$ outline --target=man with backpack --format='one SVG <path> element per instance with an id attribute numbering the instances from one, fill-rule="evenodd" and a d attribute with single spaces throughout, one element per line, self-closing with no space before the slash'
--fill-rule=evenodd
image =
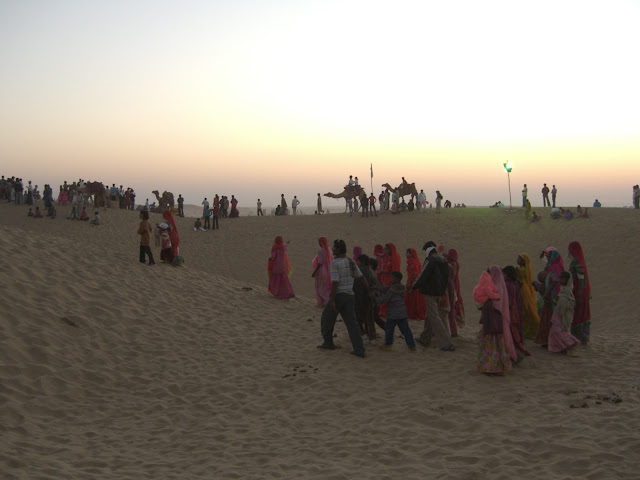
<path id="1" fill-rule="evenodd" d="M 427 309 L 423 331 L 416 341 L 426 347 L 430 345 L 432 336 L 435 335 L 439 348 L 443 351 L 454 351 L 455 349 L 451 342 L 451 338 L 447 331 L 443 320 L 440 316 L 438 308 L 439 301 L 439 297 L 445 294 L 448 285 L 449 273 L 449 268 L 448 261 L 443 257 L 438 254 L 437 249 L 434 242 L 430 241 L 423 246 L 427 256 L 423 264 L 422 271 L 411 287 L 412 290 L 418 290 L 425 295 L 426 305 Z"/>

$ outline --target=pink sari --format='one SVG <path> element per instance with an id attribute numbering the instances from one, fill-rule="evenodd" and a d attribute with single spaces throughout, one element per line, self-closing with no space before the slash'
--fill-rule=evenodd
<path id="1" fill-rule="evenodd" d="M 284 243 L 282 237 L 278 236 L 275 240 L 271 250 L 271 255 L 268 262 L 269 285 L 268 286 L 269 292 L 275 297 L 281 299 L 287 299 L 295 296 L 292 286 L 289 280 L 289 276 L 292 270 L 290 262 L 286 252 L 287 247 Z"/>
<path id="2" fill-rule="evenodd" d="M 353 253 L 352 260 L 357 263 L 358 258 L 363 252 L 363 251 L 362 247 L 358 246 L 354 246 L 353 249 Z"/>
<path id="3" fill-rule="evenodd" d="M 511 333 L 509 302 L 508 293 L 501 267 L 494 265 L 489 268 L 492 280 L 496 287 L 500 298 L 499 300 L 494 300 L 494 302 L 502 314 L 503 326 L 503 338 L 506 351 L 513 362 L 518 360 L 518 358 Z"/>
<path id="4" fill-rule="evenodd" d="M 333 257 L 326 237 L 320 237 L 319 241 L 322 246 L 312 261 L 312 265 L 313 271 L 316 271 L 316 266 L 321 265 L 315 276 L 315 289 L 317 302 L 318 306 L 323 306 L 329 301 L 331 290 L 330 265 Z"/>

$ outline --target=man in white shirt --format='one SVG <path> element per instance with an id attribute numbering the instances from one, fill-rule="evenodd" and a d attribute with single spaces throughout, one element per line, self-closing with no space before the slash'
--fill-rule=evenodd
<path id="1" fill-rule="evenodd" d="M 297 205 L 300 203 L 296 196 L 294 196 L 294 197 L 291 203 L 292 203 L 292 206 L 293 214 L 296 215 Z"/>
<path id="2" fill-rule="evenodd" d="M 424 211 L 426 208 L 426 195 L 422 189 L 418 195 L 417 199 L 418 209 Z"/>
<path id="3" fill-rule="evenodd" d="M 207 212 L 208 211 L 210 206 L 209 202 L 206 197 L 205 197 L 202 203 L 203 207 L 203 215 L 201 216 L 205 217 Z"/>
<path id="4" fill-rule="evenodd" d="M 526 207 L 526 204 L 528 196 L 528 191 L 527 184 L 524 184 L 524 186 L 522 192 L 522 204 L 523 208 Z"/>

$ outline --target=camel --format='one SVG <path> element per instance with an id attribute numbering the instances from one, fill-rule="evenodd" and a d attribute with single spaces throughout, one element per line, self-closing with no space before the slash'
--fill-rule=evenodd
<path id="1" fill-rule="evenodd" d="M 359 197 L 363 189 L 362 187 L 358 185 L 359 186 L 345 187 L 342 193 L 334 194 L 330 192 L 324 194 L 325 197 L 334 198 L 345 198 L 345 213 L 347 209 L 347 203 L 346 203 L 349 199 L 353 200 L 355 198 Z"/>
<path id="2" fill-rule="evenodd" d="M 415 183 L 402 184 L 397 187 L 399 194 L 402 199 L 406 195 L 411 195 L 411 199 L 414 199 L 414 197 L 417 197 L 418 193 L 416 188 Z M 396 191 L 387 182 L 381 186 L 391 191 Z"/>
<path id="3" fill-rule="evenodd" d="M 174 208 L 174 198 L 173 193 L 164 191 L 161 198 L 159 195 L 159 191 L 157 190 L 151 191 L 156 197 L 159 207 L 169 206 L 171 210 L 172 212 Z"/>
<path id="4" fill-rule="evenodd" d="M 96 207 L 102 206 L 106 206 L 106 189 L 103 183 L 99 182 L 86 182 L 83 187 L 79 187 L 75 184 L 70 186 L 70 190 L 75 190 L 86 198 L 92 196 L 93 196 L 93 205 Z"/>

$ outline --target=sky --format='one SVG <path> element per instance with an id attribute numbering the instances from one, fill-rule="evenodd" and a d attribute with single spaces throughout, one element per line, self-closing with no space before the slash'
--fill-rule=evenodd
<path id="1" fill-rule="evenodd" d="M 0 174 L 53 185 L 82 178 L 133 187 L 142 201 L 154 188 L 183 194 L 187 203 L 197 204 L 216 193 L 236 196 L 244 207 L 253 206 L 259 196 L 265 205 L 276 204 L 282 192 L 289 201 L 296 194 L 303 208 L 314 209 L 316 193 L 340 192 L 351 174 L 379 194 L 382 182 L 399 185 L 402 175 L 433 199 L 437 188 L 451 202 L 485 206 L 500 200 L 508 204 L 510 181 L 514 206 L 521 204 L 521 186 L 527 182 L 533 206 L 540 204 L 542 183 L 557 184 L 559 203 L 589 205 L 597 197 L 606 207 L 631 205 L 632 186 L 640 182 L 640 67 L 637 52 L 640 41 L 640 0 L 468 1 L 284 0 L 186 1 L 0 0 Z M 514 165 L 509 177 L 502 167 L 508 160 Z M 325 206 L 341 205 L 339 200 L 325 199 Z"/>

